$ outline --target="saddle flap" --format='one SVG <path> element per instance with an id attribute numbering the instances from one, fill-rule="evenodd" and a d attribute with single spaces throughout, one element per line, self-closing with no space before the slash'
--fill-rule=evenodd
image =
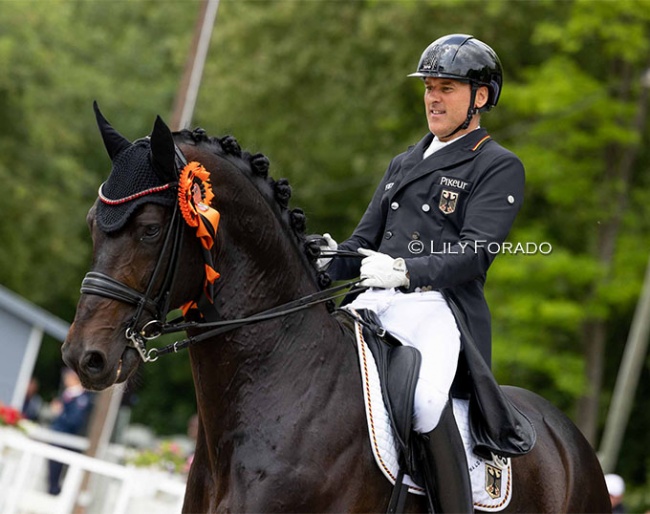
<path id="1" fill-rule="evenodd" d="M 376 313 L 366 309 L 355 310 L 361 318 L 364 338 L 377 364 L 383 400 L 385 405 L 394 431 L 404 455 L 408 455 L 409 451 L 413 420 L 414 395 L 421 363 L 421 353 L 415 348 L 403 345 L 393 336 L 384 330 Z"/>
<path id="2" fill-rule="evenodd" d="M 384 383 L 388 398 L 390 416 L 404 451 L 410 447 L 410 436 L 412 431 L 415 387 L 417 383 L 421 361 L 421 353 L 414 347 L 404 346 L 389 347 L 388 354 L 388 367 Z"/>

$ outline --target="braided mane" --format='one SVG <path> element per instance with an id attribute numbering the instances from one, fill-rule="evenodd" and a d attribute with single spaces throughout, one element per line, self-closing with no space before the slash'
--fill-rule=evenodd
<path id="1" fill-rule="evenodd" d="M 209 151 L 228 160 L 241 170 L 244 174 L 258 190 L 264 199 L 269 203 L 283 225 L 292 235 L 294 240 L 308 264 L 320 289 L 328 288 L 331 283 L 330 277 L 324 272 L 319 272 L 316 267 L 316 261 L 319 256 L 320 250 L 317 242 L 308 240 L 306 236 L 306 217 L 304 211 L 299 208 L 289 208 L 289 202 L 292 192 L 291 186 L 286 178 L 276 180 L 269 176 L 270 161 L 266 156 L 260 153 L 253 154 L 241 149 L 239 143 L 231 134 L 220 138 L 207 135 L 206 131 L 200 128 L 196 128 L 192 131 L 185 129 L 173 134 L 185 143 L 196 146 L 208 147 Z"/>

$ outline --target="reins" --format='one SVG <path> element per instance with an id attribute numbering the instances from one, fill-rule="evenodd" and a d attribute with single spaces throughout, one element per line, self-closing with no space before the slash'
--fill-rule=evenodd
<path id="1" fill-rule="evenodd" d="M 139 335 L 145 340 L 152 340 L 164 334 L 182 331 L 193 328 L 213 328 L 207 331 L 170 344 L 162 348 L 152 348 L 147 351 L 144 358 L 145 362 L 154 362 L 159 356 L 180 351 L 205 340 L 251 324 L 266 321 L 285 316 L 346 295 L 363 291 L 367 288 L 359 285 L 360 280 L 354 280 L 300 298 L 247 317 L 243 318 L 213 322 L 194 322 L 161 324 L 158 331 L 151 335 L 146 334 L 146 329 L 159 321 L 155 320 L 145 325 Z M 343 291 L 349 288 L 351 291 Z"/>
<path id="2" fill-rule="evenodd" d="M 159 311 L 159 305 L 149 297 L 150 286 L 145 294 L 139 292 L 105 274 L 97 272 L 89 272 L 83 280 L 81 292 L 85 294 L 94 294 L 137 306 L 136 313 L 125 330 L 125 334 L 130 346 L 136 349 L 144 362 L 154 362 L 159 356 L 180 351 L 205 340 L 248 325 L 285 316 L 346 295 L 363 291 L 367 287 L 359 286 L 360 280 L 349 281 L 243 318 L 208 322 L 182 322 L 183 317 L 165 323 L 159 319 L 152 320 L 145 324 L 139 332 L 134 329 L 144 309 L 156 313 L 159 318 L 168 311 Z M 161 348 L 146 348 L 147 341 L 155 340 L 165 334 L 180 332 L 189 329 L 211 329 L 194 336 L 169 344 Z M 353 257 L 362 258 L 360 253 L 343 251 L 337 252 L 327 251 L 334 256 Z M 165 299 L 167 308 L 169 303 L 169 290 L 174 281 L 164 280 L 168 287 L 167 292 L 160 295 Z M 173 245 L 174 253 L 177 253 L 177 246 Z M 176 261 L 177 257 L 172 257 L 170 261 Z M 149 284 L 153 283 L 154 274 Z"/>

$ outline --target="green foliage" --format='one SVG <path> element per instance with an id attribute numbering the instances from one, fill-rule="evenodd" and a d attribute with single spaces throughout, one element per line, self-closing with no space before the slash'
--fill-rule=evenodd
<path id="1" fill-rule="evenodd" d="M 169 2 L 162 11 L 154 2 L 110 2 L 50 0 L 46 10 L 39 1 L 1 2 L 0 33 L 0 63 L 5 71 L 0 77 L 0 180 L 3 184 L 3 199 L 0 203 L 0 282 L 66 320 L 73 318 L 80 282 L 91 261 L 91 243 L 85 221 L 86 213 L 95 200 L 99 184 L 106 178 L 110 165 L 96 128 L 91 101 L 98 100 L 106 114 L 128 138 L 137 138 L 149 132 L 156 113 L 168 116 L 192 35 L 186 27 L 193 27 L 199 4 L 190 2 Z M 61 365 L 60 352 L 51 340 L 46 340 L 36 366 L 44 397 L 51 398 L 56 393 Z"/>
<path id="2" fill-rule="evenodd" d="M 6 71 L 0 78 L 0 110 L 3 116 L 0 132 L 0 178 L 5 186 L 0 213 L 4 222 L 0 226 L 0 280 L 7 286 L 70 320 L 82 271 L 89 264 L 90 250 L 84 215 L 95 199 L 98 185 L 106 176 L 108 163 L 95 127 L 91 105 L 96 98 L 127 136 L 134 137 L 147 133 L 157 108 L 168 111 L 190 37 L 181 30 L 174 18 L 192 23 L 195 11 L 186 9 L 189 4 L 170 3 L 164 16 L 154 3 L 124 2 L 76 2 L 52 0 L 44 10 L 40 2 L 2 2 L 3 15 L 0 21 L 0 63 Z M 168 33 L 163 44 L 158 43 L 160 33 Z"/>

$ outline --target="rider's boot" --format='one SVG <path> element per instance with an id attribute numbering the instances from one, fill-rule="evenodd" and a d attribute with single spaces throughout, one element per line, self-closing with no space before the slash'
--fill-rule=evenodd
<path id="1" fill-rule="evenodd" d="M 465 514 L 474 512 L 471 485 L 464 446 L 454 418 L 451 401 L 444 408 L 438 425 L 431 431 L 427 433 L 419 434 L 424 454 L 423 473 L 430 511 L 440 514 L 461 513 Z"/>

